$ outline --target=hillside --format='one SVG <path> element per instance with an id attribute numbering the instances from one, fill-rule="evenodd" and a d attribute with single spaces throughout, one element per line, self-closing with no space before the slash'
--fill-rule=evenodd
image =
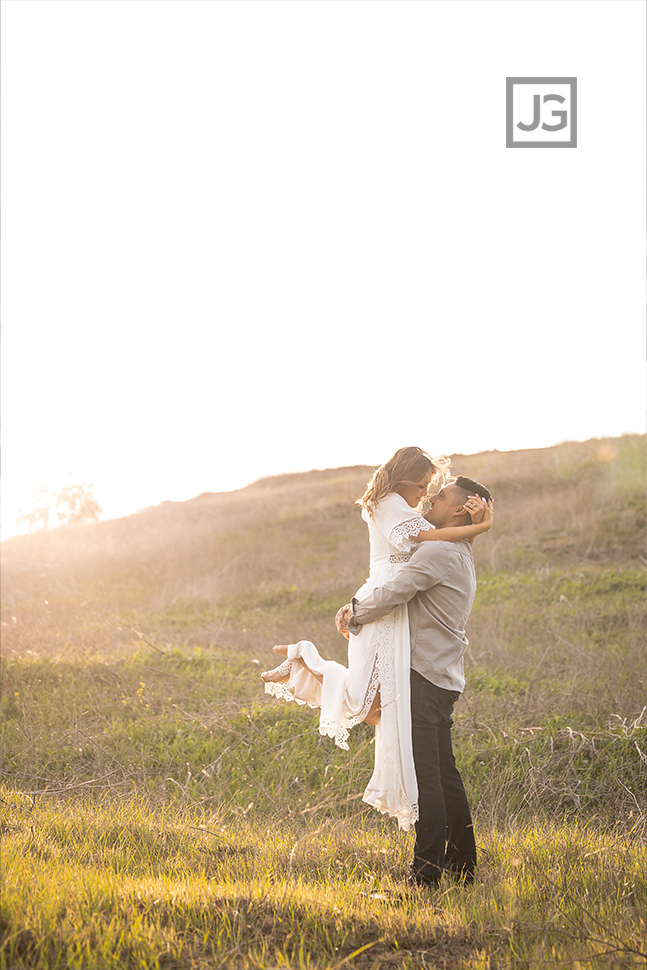
<path id="1" fill-rule="evenodd" d="M 120 520 L 13 538 L 2 544 L 3 655 L 65 659 L 126 656 L 143 643 L 162 650 L 185 645 L 236 652 L 265 666 L 271 659 L 271 644 L 309 638 L 334 659 L 345 660 L 346 644 L 334 630 L 333 615 L 365 579 L 368 555 L 366 531 L 355 503 L 373 469 L 352 467 L 264 479 L 236 492 L 204 494 L 186 503 L 166 503 Z M 493 530 L 474 544 L 480 586 L 468 630 L 471 642 L 466 664 L 486 664 L 489 677 L 500 671 L 527 679 L 529 670 L 542 678 L 543 691 L 528 693 L 541 710 L 548 690 L 555 704 L 565 694 L 571 709 L 633 712 L 640 709 L 645 693 L 644 677 L 627 678 L 620 689 L 617 667 L 619 656 L 640 665 L 645 615 L 641 598 L 645 560 L 645 439 L 639 435 L 519 452 L 453 456 L 453 469 L 487 483 L 495 497 L 496 521 Z"/>
<path id="2" fill-rule="evenodd" d="M 257 653 L 275 642 L 307 636 L 332 649 L 344 650 L 329 620 L 366 577 L 368 554 L 366 532 L 355 503 L 373 469 L 353 467 L 263 479 L 237 492 L 204 494 L 186 503 L 166 503 L 123 519 L 10 539 L 2 543 L 4 650 L 10 654 L 31 650 L 55 654 L 60 650 L 110 652 L 131 642 L 131 634 L 117 628 L 122 623 L 153 629 L 163 625 L 166 640 L 227 644 Z M 582 568 L 639 568 L 645 561 L 645 438 L 638 435 L 566 444 L 547 449 L 453 457 L 453 469 L 487 483 L 496 499 L 496 527 L 475 544 L 477 567 L 482 580 L 496 574 L 548 576 L 556 572 L 574 575 Z M 104 625 L 108 613 L 116 624 L 106 641 Z"/>

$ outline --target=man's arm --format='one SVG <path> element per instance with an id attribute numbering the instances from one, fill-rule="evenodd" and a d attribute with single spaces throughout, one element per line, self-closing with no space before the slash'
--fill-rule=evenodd
<path id="1" fill-rule="evenodd" d="M 354 597 L 352 601 L 353 616 L 348 623 L 348 630 L 355 635 L 359 632 L 359 626 L 374 621 L 396 607 L 408 602 L 420 591 L 428 589 L 440 582 L 445 572 L 447 561 L 447 552 L 440 543 L 426 543 L 415 551 L 410 561 L 401 567 L 391 581 L 379 587 L 360 599 Z"/>

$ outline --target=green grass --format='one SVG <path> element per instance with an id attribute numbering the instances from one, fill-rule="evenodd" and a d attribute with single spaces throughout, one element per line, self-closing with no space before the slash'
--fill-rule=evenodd
<path id="1" fill-rule="evenodd" d="M 473 804 L 480 856 L 479 881 L 473 889 L 445 886 L 435 893 L 411 893 L 404 884 L 412 841 L 358 799 L 372 768 L 372 730 L 359 725 L 348 754 L 318 736 L 316 712 L 264 699 L 258 679 L 259 665 L 238 653 L 188 647 L 163 653 L 140 642 L 128 657 L 79 661 L 17 660 L 3 664 L 5 730 L 2 802 L 4 968 L 129 968 L 284 967 L 491 967 L 541 966 L 634 967 L 647 947 L 644 916 L 646 855 L 644 843 L 644 718 L 614 718 L 594 732 L 582 732 L 582 712 L 545 713 L 541 724 L 530 724 L 518 705 L 516 722 L 506 713 L 528 693 L 527 676 L 473 666 L 469 700 L 460 711 L 455 730 L 457 757 Z M 469 707 L 486 703 L 488 718 L 482 722 Z"/>
<path id="2" fill-rule="evenodd" d="M 25 791 L 72 790 L 89 785 L 122 793 L 147 792 L 163 803 L 174 798 L 219 808 L 235 805 L 266 812 L 287 795 L 287 813 L 329 811 L 333 805 L 362 790 L 372 759 L 372 730 L 362 724 L 353 733 L 350 757 L 317 735 L 317 713 L 294 705 L 265 702 L 258 676 L 261 665 L 237 654 L 191 648 L 163 653 L 147 648 L 113 661 L 16 661 L 3 664 L 4 776 Z M 520 665 L 515 673 L 473 665 L 467 694 L 457 709 L 455 738 L 473 800 L 490 822 L 502 822 L 528 807 L 543 818 L 586 810 L 587 816 L 632 826 L 636 819 L 636 803 L 644 786 L 644 764 L 639 753 L 647 751 L 647 725 L 639 710 L 605 711 L 578 695 L 570 710 L 564 706 L 570 692 L 568 677 L 543 687 L 539 717 L 533 675 Z"/>
<path id="3" fill-rule="evenodd" d="M 328 817 L 314 827 L 302 821 L 277 820 L 260 831 L 259 821 L 249 817 L 229 819 L 193 808 L 151 809 L 140 800 L 43 801 L 32 806 L 5 792 L 5 881 L 2 910 L 6 933 L 2 966 L 43 968 L 228 967 L 411 967 L 431 966 L 494 967 L 567 965 L 637 967 L 645 936 L 645 850 L 619 836 L 614 842 L 587 826 L 519 826 L 513 831 L 491 829 L 480 834 L 481 877 L 473 889 L 448 886 L 431 893 L 412 892 L 405 887 L 406 841 L 376 825 L 358 820 L 352 827 Z"/>

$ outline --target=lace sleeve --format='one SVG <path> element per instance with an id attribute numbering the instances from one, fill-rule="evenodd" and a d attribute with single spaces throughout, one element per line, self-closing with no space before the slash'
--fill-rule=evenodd
<path id="1" fill-rule="evenodd" d="M 420 532 L 431 528 L 430 524 L 421 516 L 417 516 L 413 518 L 400 523 L 393 528 L 389 535 L 388 539 L 389 543 L 403 553 L 409 553 L 415 550 L 418 544 L 412 537 L 419 535 Z"/>

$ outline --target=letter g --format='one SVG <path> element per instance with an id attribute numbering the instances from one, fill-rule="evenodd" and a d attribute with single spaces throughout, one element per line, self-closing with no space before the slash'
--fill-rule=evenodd
<path id="1" fill-rule="evenodd" d="M 566 127 L 567 123 L 567 111 L 551 111 L 552 116 L 561 118 L 560 124 L 550 125 L 542 122 L 542 129 L 550 131 L 557 131 Z M 543 99 L 544 103 L 548 101 L 556 101 L 562 104 L 565 100 L 564 97 L 557 94 L 546 94 Z"/>

